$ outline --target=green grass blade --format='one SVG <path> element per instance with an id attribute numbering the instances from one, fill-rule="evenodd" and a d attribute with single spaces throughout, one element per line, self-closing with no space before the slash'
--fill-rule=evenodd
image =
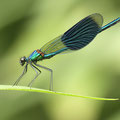
<path id="1" fill-rule="evenodd" d="M 12 90 L 17 91 L 22 91 L 35 92 L 44 93 L 53 94 L 62 95 L 76 97 L 85 98 L 97 100 L 104 100 L 111 101 L 120 100 L 119 98 L 103 98 L 95 97 L 85 96 L 74 94 L 61 92 L 51 91 L 43 89 L 33 88 L 30 89 L 29 87 L 19 86 L 14 86 L 14 87 L 10 85 L 0 85 L 0 90 L 4 90 L 11 91 L 9 90 L 14 91 Z"/>

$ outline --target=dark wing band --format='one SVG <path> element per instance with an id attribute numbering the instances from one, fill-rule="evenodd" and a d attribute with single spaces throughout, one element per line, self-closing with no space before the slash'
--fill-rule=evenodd
<path id="1" fill-rule="evenodd" d="M 84 47 L 91 42 L 98 33 L 102 25 L 103 21 L 103 19 L 101 15 L 97 13 L 93 14 L 83 19 L 76 24 L 66 32 L 65 32 L 61 38 L 62 41 L 65 46 L 72 50 L 76 50 L 80 49 Z"/>

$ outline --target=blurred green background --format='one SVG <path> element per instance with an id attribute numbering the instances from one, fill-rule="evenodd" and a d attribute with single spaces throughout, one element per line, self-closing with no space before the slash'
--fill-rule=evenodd
<path id="1" fill-rule="evenodd" d="M 0 84 L 5 84 L 12 85 L 22 72 L 23 70 L 19 63 L 19 58 L 23 56 L 28 56 L 33 50 L 38 49 L 46 43 L 52 39 L 63 33 L 84 17 L 94 13 L 101 13 L 104 18 L 104 25 L 116 18 L 120 16 L 120 0 L 62 0 L 58 1 L 56 0 L 0 0 Z M 50 68 L 54 70 L 54 90 L 59 91 L 77 94 L 100 97 L 114 97 L 112 98 L 120 97 L 120 28 L 120 23 L 101 33 L 87 46 L 83 49 L 69 54 L 57 55 L 50 59 L 39 62 L 39 64 L 43 65 Z M 35 93 L 22 92 L 12 91 L 0 91 L 0 120 L 120 120 L 120 101 L 109 102 L 103 101 L 98 101 L 86 99 L 76 98 L 64 96 Z M 38 78 L 32 86 L 45 89 L 49 89 L 49 83 L 50 73 L 42 69 L 42 74 Z M 35 72 L 28 66 L 28 72 L 20 82 L 19 85 L 23 85 L 25 86 L 34 78 Z"/>

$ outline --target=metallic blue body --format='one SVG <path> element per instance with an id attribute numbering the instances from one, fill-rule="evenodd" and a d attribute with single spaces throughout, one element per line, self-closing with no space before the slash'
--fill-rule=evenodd
<path id="1" fill-rule="evenodd" d="M 42 54 L 38 53 L 36 50 L 32 52 L 32 54 L 27 58 L 30 59 L 32 61 L 33 61 Z"/>
<path id="2" fill-rule="evenodd" d="M 100 28 L 102 29 L 99 31 L 99 33 L 108 28 L 114 25 L 119 22 L 120 22 L 120 17 L 118 17 L 118 18 L 114 20 L 106 25 Z"/>

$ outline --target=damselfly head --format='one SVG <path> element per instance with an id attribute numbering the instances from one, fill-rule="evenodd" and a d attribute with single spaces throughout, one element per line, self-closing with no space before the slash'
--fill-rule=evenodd
<path id="1" fill-rule="evenodd" d="M 20 58 L 20 63 L 22 67 L 24 65 L 26 61 L 26 57 L 25 56 Z"/>

